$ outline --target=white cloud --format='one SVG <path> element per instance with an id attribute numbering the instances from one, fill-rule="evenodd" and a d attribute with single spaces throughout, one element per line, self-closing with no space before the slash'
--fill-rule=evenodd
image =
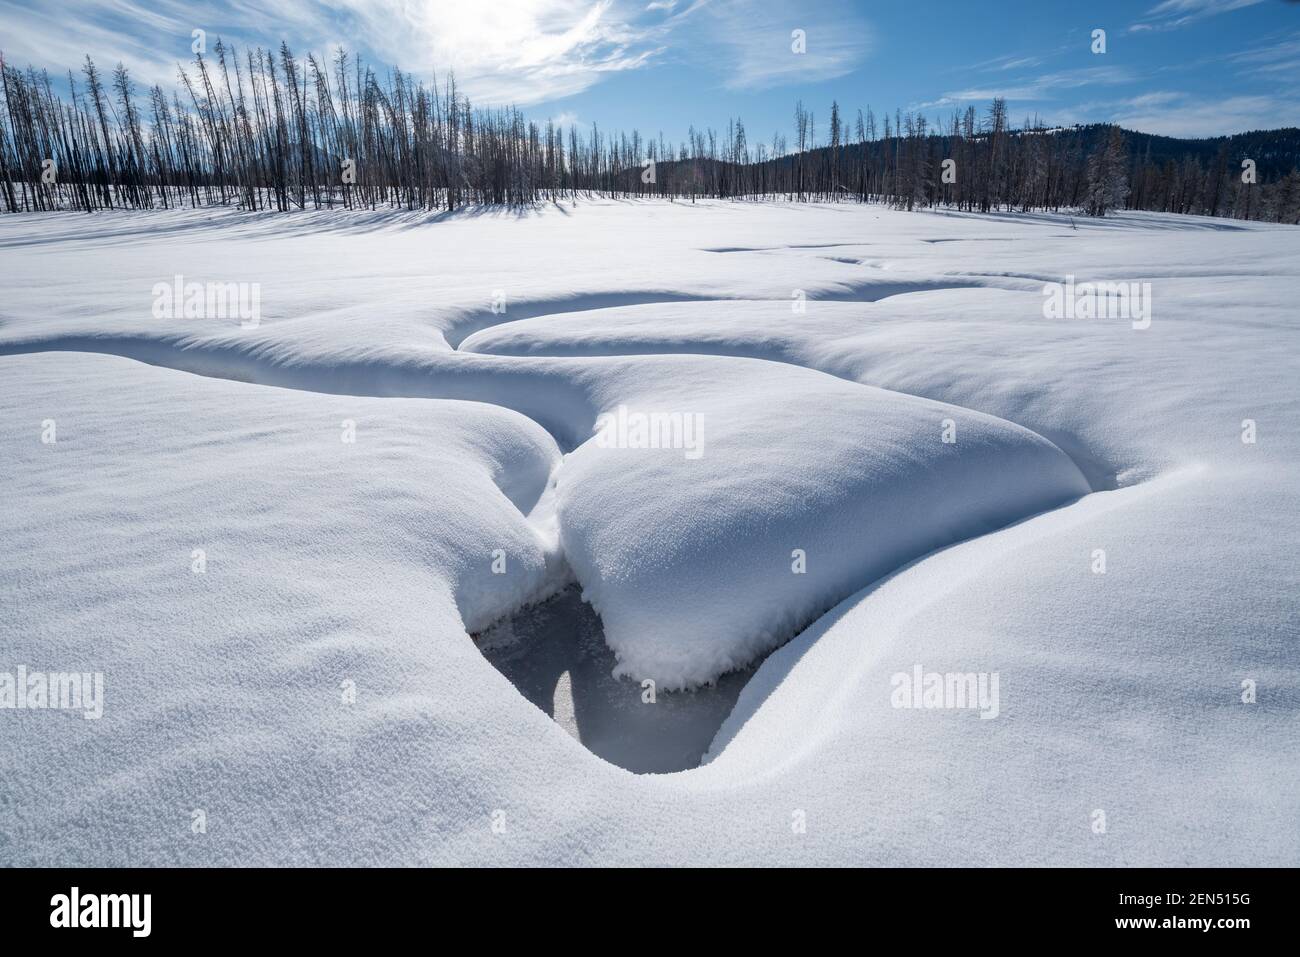
<path id="1" fill-rule="evenodd" d="M 1123 102 L 1126 107 L 1132 109 L 1149 109 L 1175 103 L 1183 99 L 1184 94 L 1170 91 L 1155 91 L 1135 96 Z"/>
<path id="2" fill-rule="evenodd" d="M 1217 100 L 1200 97 L 1188 98 L 1179 102 L 1158 104 L 1158 108 L 1144 108 L 1139 105 L 1117 111 L 1111 120 L 1124 127 L 1168 136 L 1199 137 L 1223 135 L 1295 124 L 1300 105 L 1267 95 L 1237 96 Z"/>
<path id="3" fill-rule="evenodd" d="M 323 51 L 339 43 L 377 59 L 376 67 L 396 66 L 423 75 L 454 68 L 459 86 L 478 101 L 526 104 L 581 92 L 611 73 L 642 67 L 663 52 L 665 36 L 683 16 L 662 5 L 652 14 L 631 0 L 282 0 L 272 8 L 238 0 L 199 5 L 173 0 L 55 0 L 39 5 L 0 0 L 5 24 L 4 51 L 9 62 L 50 67 L 55 73 L 78 67 L 88 52 L 104 65 L 123 60 L 140 82 L 169 84 L 175 77 L 175 63 L 190 61 L 191 29 L 206 29 L 210 51 L 218 36 L 237 44 L 277 47 L 285 39 L 296 52 Z"/>
<path id="4" fill-rule="evenodd" d="M 190 63 L 191 30 L 207 30 L 209 53 L 218 37 L 239 47 L 277 47 L 283 39 L 301 56 L 311 51 L 324 53 L 341 44 L 382 70 L 394 66 L 424 77 L 454 69 L 459 89 L 483 105 L 511 102 L 524 106 L 577 94 L 613 74 L 673 61 L 715 71 L 725 88 L 752 90 L 832 79 L 855 70 L 871 48 L 872 29 L 849 0 L 826 0 L 803 7 L 775 0 L 280 0 L 273 6 L 242 0 L 195 4 L 179 0 L 52 0 L 39 4 L 0 0 L 0 12 L 6 25 L 3 49 L 10 63 L 48 68 L 56 75 L 79 67 L 87 52 L 109 70 L 120 58 L 140 84 L 175 82 L 177 63 Z M 806 53 L 791 51 L 791 31 L 806 31 Z"/>
<path id="5" fill-rule="evenodd" d="M 413 33 L 404 51 L 418 56 L 420 66 L 454 67 L 459 83 L 474 97 L 490 101 L 511 101 L 524 104 L 566 96 L 587 89 L 607 73 L 633 69 L 645 64 L 661 50 L 655 29 L 638 27 L 629 17 L 634 11 L 608 0 L 428 0 L 422 3 L 399 3 L 409 18 Z"/>
<path id="6" fill-rule="evenodd" d="M 734 90 L 760 90 L 780 85 L 820 82 L 850 73 L 864 60 L 874 42 L 871 27 L 850 3 L 839 2 L 823 3 L 814 7 L 764 3 L 755 0 L 727 0 L 709 5 L 695 23 L 703 30 L 701 58 L 722 72 L 725 87 Z M 793 32 L 803 30 L 804 53 L 794 52 Z"/>
<path id="7" fill-rule="evenodd" d="M 1147 11 L 1143 18 L 1129 27 L 1129 32 L 1176 29 L 1205 18 L 1256 5 L 1264 0 L 1165 0 Z"/>
<path id="8" fill-rule="evenodd" d="M 1294 125 L 1300 122 L 1300 100 L 1270 95 L 1244 95 L 1214 98 L 1170 91 L 1157 91 L 1115 101 L 1085 103 L 1062 112 L 1058 121 L 1065 123 L 1109 122 L 1138 131 L 1176 137 L 1207 137 Z"/>
<path id="9" fill-rule="evenodd" d="M 165 0 L 142 7 L 128 1 L 83 0 L 74 11 L 58 3 L 16 6 L 5 1 L 0 8 L 6 26 L 2 50 L 10 67 L 48 69 L 54 77 L 63 77 L 70 70 L 77 74 L 78 83 L 85 56 L 91 55 L 102 72 L 107 73 L 120 61 L 126 65 L 136 83 L 170 85 L 176 78 L 176 62 L 190 59 L 191 30 L 199 26 L 180 4 Z M 119 17 L 144 27 L 145 31 L 128 32 L 119 25 Z"/>
<path id="10" fill-rule="evenodd" d="M 1098 66 L 1046 74 L 1007 86 L 984 86 L 946 92 L 937 100 L 918 105 L 922 108 L 953 106 L 972 101 L 987 101 L 999 97 L 1011 101 L 1040 101 L 1052 99 L 1057 91 L 1097 85 L 1114 85 L 1134 82 L 1136 78 L 1132 71 L 1122 66 Z"/>
<path id="11" fill-rule="evenodd" d="M 1262 74 L 1269 79 L 1280 73 L 1294 73 L 1300 70 L 1300 34 L 1295 34 L 1284 39 L 1229 55 L 1228 60 L 1239 65 L 1244 73 Z"/>
<path id="12" fill-rule="evenodd" d="M 1045 60 L 1045 56 L 1035 55 L 1029 55 L 1010 54 L 996 57 L 973 64 L 967 69 L 984 72 L 1001 71 L 1015 69 L 1025 69 L 1041 65 Z"/>

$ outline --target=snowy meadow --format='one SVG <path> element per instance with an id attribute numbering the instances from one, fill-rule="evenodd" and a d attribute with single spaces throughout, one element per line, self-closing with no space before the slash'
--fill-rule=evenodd
<path id="1" fill-rule="evenodd" d="M 1300 858 L 1300 433 L 1300 228 L 1140 211 L 1087 220 L 1049 213 L 904 212 L 861 204 L 582 199 L 509 210 L 239 212 L 232 209 L 22 213 L 0 217 L 0 862 L 33 865 L 481 864 L 1294 865 Z"/>

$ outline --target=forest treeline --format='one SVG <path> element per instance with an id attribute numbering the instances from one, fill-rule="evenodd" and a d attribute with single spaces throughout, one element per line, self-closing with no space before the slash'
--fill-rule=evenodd
<path id="1" fill-rule="evenodd" d="M 912 209 L 937 205 L 969 210 L 1079 210 L 1094 216 L 1125 208 L 1300 223 L 1300 130 L 1288 129 L 1208 141 L 1183 141 L 1131 133 L 1107 125 L 1048 129 L 1033 121 L 1012 127 L 1004 100 L 995 99 L 982 115 L 972 106 L 940 122 L 912 112 L 843 111 L 835 102 L 822 122 L 801 103 L 795 106 L 791 139 L 751 140 L 741 120 L 729 121 L 727 131 L 695 130 L 681 143 L 630 133 L 530 121 L 517 108 L 474 108 L 451 76 L 427 84 L 397 70 L 381 74 L 340 49 L 330 61 L 296 57 L 289 48 L 237 50 L 218 41 L 209 57 L 199 54 L 169 94 L 158 85 L 140 93 L 121 64 L 106 78 L 90 58 L 58 94 L 47 72 L 0 65 L 4 109 L 0 113 L 0 207 L 9 212 L 225 205 L 254 210 L 391 207 L 452 210 L 469 205 L 523 205 L 571 200 L 582 194 L 683 199 L 780 197 L 793 201 L 855 200 Z"/>

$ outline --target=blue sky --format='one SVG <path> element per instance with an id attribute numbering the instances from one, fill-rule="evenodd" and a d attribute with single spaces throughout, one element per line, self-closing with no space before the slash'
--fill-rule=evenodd
<path id="1" fill-rule="evenodd" d="M 919 110 L 935 120 L 973 103 L 982 114 L 995 94 L 1007 97 L 1014 121 L 1036 114 L 1051 123 L 1106 121 L 1149 132 L 1195 136 L 1300 124 L 1300 4 L 1289 0 L 1170 0 L 1071 2 L 1064 0 L 859 0 L 471 0 L 290 0 L 264 5 L 238 0 L 198 3 L 164 0 L 50 0 L 38 4 L 0 0 L 0 50 L 11 65 L 35 64 L 62 73 L 90 52 L 103 69 L 124 60 L 139 83 L 174 83 L 177 62 L 189 60 L 193 29 L 240 43 L 277 44 L 283 37 L 297 53 L 328 50 L 340 43 L 378 65 L 397 65 L 420 76 L 453 67 L 463 88 L 477 104 L 516 102 L 535 118 L 639 130 L 680 142 L 690 124 L 725 128 L 729 116 L 742 117 L 752 142 L 770 142 L 775 130 L 790 138 L 794 103 L 799 98 L 816 113 L 818 136 L 824 138 L 832 98 L 851 116 L 859 108 Z M 1094 29 L 1106 30 L 1106 52 L 1092 52 Z M 804 31 L 805 52 L 792 51 L 795 30 Z"/>

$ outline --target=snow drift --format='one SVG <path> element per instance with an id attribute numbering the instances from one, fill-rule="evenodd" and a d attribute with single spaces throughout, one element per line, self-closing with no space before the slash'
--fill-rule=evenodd
<path id="1" fill-rule="evenodd" d="M 566 457 L 557 488 L 562 545 L 586 597 L 600 613 L 621 673 L 673 691 L 706 683 L 770 651 L 852 591 L 920 554 L 1085 494 L 1089 486 L 1071 460 L 1043 437 L 988 415 L 842 381 L 802 369 L 745 360 L 722 362 L 672 357 L 647 362 L 660 373 L 653 392 L 632 394 L 622 385 L 618 398 L 632 409 L 656 409 L 696 416 L 704 428 L 698 458 L 679 448 L 602 448 L 590 441 Z"/>
<path id="2" fill-rule="evenodd" d="M 103 719 L 0 707 L 0 864 L 960 864 L 1259 865 L 1300 861 L 1300 671 L 1297 662 L 1300 436 L 1295 304 L 1300 297 L 1300 229 L 1172 216 L 1127 215 L 1074 225 L 1057 216 L 910 215 L 851 205 L 584 203 L 574 210 L 429 218 L 379 212 L 256 216 L 223 211 L 4 217 L 0 232 L 0 667 L 104 673 Z M 796 635 L 757 665 L 699 768 L 636 776 L 588 752 L 482 656 L 469 636 L 564 583 L 560 540 L 628 673 L 691 685 Z M 915 669 L 1000 674 L 999 717 L 893 708 L 890 676 Z M 1151 283 L 1152 325 L 1045 317 L 1042 289 L 1065 278 Z M 175 277 L 260 284 L 261 325 L 153 316 L 149 290 Z M 619 409 L 700 415 L 703 453 L 599 444 L 597 418 Z M 620 679 L 606 714 L 648 707 L 635 680 Z M 576 723 L 587 718 L 580 674 L 569 676 Z"/>

